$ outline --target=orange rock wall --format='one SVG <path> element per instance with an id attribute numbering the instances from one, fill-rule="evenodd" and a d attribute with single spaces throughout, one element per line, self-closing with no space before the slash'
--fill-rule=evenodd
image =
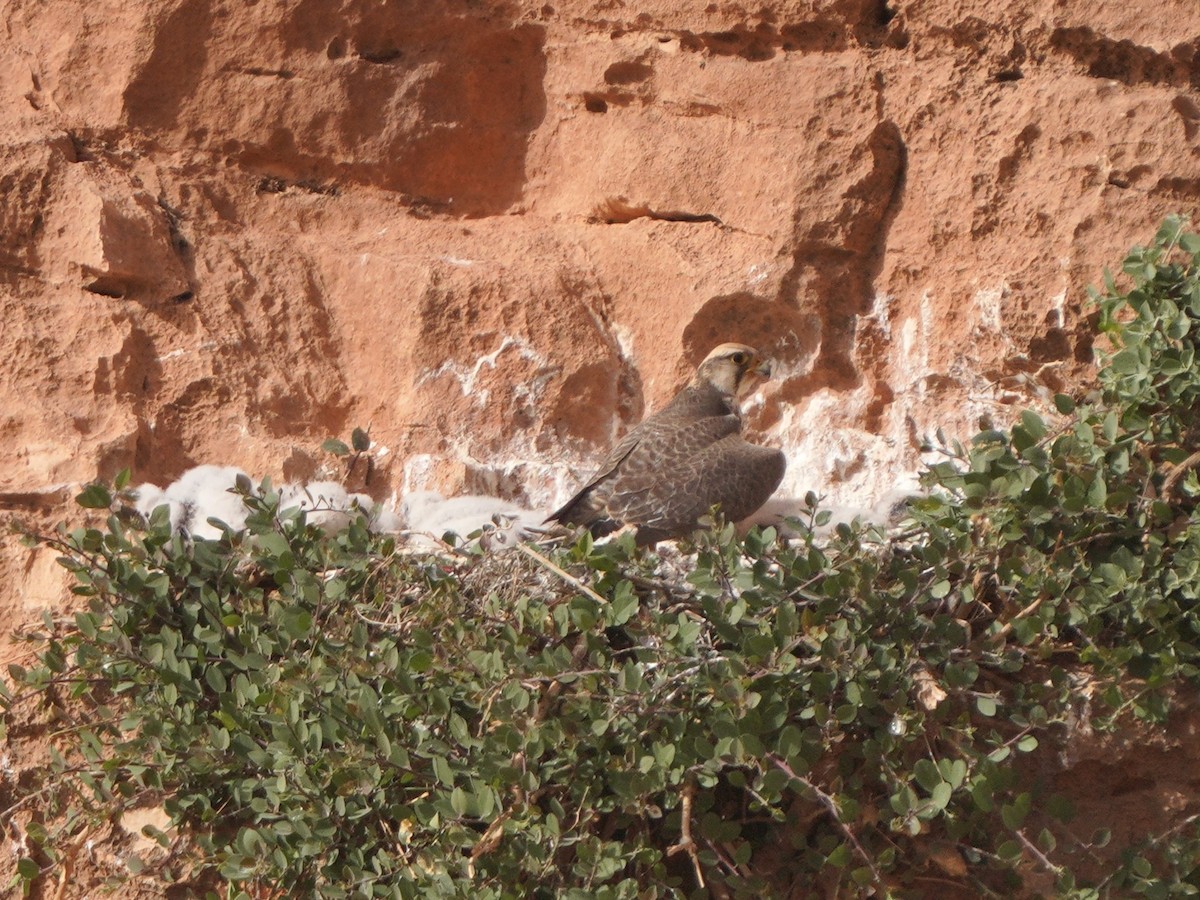
<path id="1" fill-rule="evenodd" d="M 135 479 L 165 483 L 189 465 L 210 461 L 295 479 L 314 472 L 321 440 L 365 425 L 386 452 L 369 488 L 379 497 L 413 488 L 494 491 L 540 506 L 564 496 L 617 433 L 668 397 L 715 342 L 744 340 L 777 355 L 782 376 L 755 400 L 752 419 L 761 436 L 789 450 L 788 489 L 863 501 L 919 467 L 919 438 L 937 427 L 963 434 L 1050 389 L 1087 383 L 1092 339 L 1084 290 L 1170 212 L 1194 212 L 1200 195 L 1200 3 L 1168 0 L 1154 8 L 1079 0 L 773 0 L 757 7 L 673 0 L 525 3 L 472 0 L 304 0 L 300 2 L 8 0 L 0 49 L 0 287 L 0 507 L 69 506 L 56 488 L 133 467 Z M 721 222 L 599 221 L 594 210 L 613 196 L 660 210 L 714 215 Z"/>
<path id="2" fill-rule="evenodd" d="M 753 342 L 777 356 L 781 376 L 753 401 L 751 419 L 761 439 L 781 443 L 790 456 L 785 492 L 816 489 L 845 504 L 866 504 L 920 467 L 920 438 L 939 427 L 957 435 L 1091 379 L 1092 333 L 1084 288 L 1172 212 L 1195 213 L 1200 197 L 1200 3 L 1073 0 L 766 0 L 754 6 L 690 0 L 553 0 L 545 5 L 489 0 L 4 0 L 0 39 L 0 510 L 44 526 L 73 513 L 78 484 L 131 466 L 136 480 L 165 484 L 194 463 L 234 464 L 256 474 L 308 479 L 324 461 L 320 441 L 368 424 L 381 450 L 368 490 L 379 498 L 423 488 L 493 492 L 540 507 L 566 496 L 614 436 L 669 396 L 714 343 Z M 1181 715 L 1164 734 L 1074 741 L 1048 778 L 1078 802 L 1081 823 L 1113 823 L 1117 846 L 1176 827 L 1195 793 L 1197 716 Z M 67 602 L 55 558 L 0 534 L 0 662 L 21 657 L 8 632 Z M 720 220 L 605 222 L 605 201 L 616 199 Z"/>

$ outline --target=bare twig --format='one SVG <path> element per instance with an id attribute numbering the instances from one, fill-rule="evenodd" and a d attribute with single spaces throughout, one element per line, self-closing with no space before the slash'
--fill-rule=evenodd
<path id="1" fill-rule="evenodd" d="M 560 672 L 550 676 L 543 676 L 529 677 L 521 680 L 520 684 L 525 687 L 531 687 L 539 685 L 577 679 L 586 676 L 594 675 L 609 676 L 615 676 L 616 673 L 609 669 L 597 669 L 593 668 Z"/>
<path id="2" fill-rule="evenodd" d="M 1002 626 L 1000 630 L 993 634 L 980 635 L 988 640 L 1006 637 L 1012 630 L 1015 622 L 1034 613 L 1047 598 L 1047 594 L 1042 594 L 1030 604 L 1018 612 Z"/>
<path id="3" fill-rule="evenodd" d="M 1170 471 L 1162 483 L 1160 495 L 1164 500 L 1169 500 L 1171 494 L 1178 483 L 1186 473 L 1200 464 L 1200 451 L 1195 451 Z"/>
<path id="4" fill-rule="evenodd" d="M 550 707 L 562 691 L 565 683 L 560 680 L 554 680 L 547 688 L 535 712 L 533 724 L 537 724 L 543 721 L 548 712 Z M 579 634 L 572 652 L 570 670 L 579 669 L 587 653 L 587 633 Z"/>
<path id="5" fill-rule="evenodd" d="M 825 808 L 855 851 L 865 863 L 872 876 L 872 881 L 881 891 L 886 892 L 886 888 L 879 873 L 870 857 L 860 843 L 850 827 L 842 820 L 833 797 L 793 770 L 786 761 L 773 754 L 768 754 L 766 758 L 789 778 L 808 789 Z"/>
<path id="6" fill-rule="evenodd" d="M 692 805 L 696 789 L 694 782 L 688 780 L 681 792 L 681 829 L 679 841 L 667 850 L 667 856 L 671 857 L 681 853 L 686 853 L 691 860 L 699 888 L 704 889 L 706 885 L 696 848 L 696 844 L 692 836 L 691 828 Z"/>
<path id="7" fill-rule="evenodd" d="M 551 572 L 558 576 L 567 583 L 581 591 L 593 599 L 603 604 L 608 604 L 607 600 L 581 581 L 568 573 L 544 556 L 526 544 L 521 543 L 516 545 L 517 549 Z"/>
<path id="8" fill-rule="evenodd" d="M 1061 876 L 1062 872 L 1062 867 L 1053 864 L 1035 844 L 1029 840 L 1022 830 L 1018 829 L 1015 834 L 1026 851 L 1046 870 L 1057 876 Z"/>
<path id="9" fill-rule="evenodd" d="M 87 825 L 81 832 L 72 839 L 60 853 L 60 860 L 61 866 L 57 888 L 53 900 L 62 900 L 67 896 L 67 892 L 74 884 L 73 876 L 75 867 L 75 862 L 82 848 L 91 837 L 93 825 Z"/>
<path id="10" fill-rule="evenodd" d="M 639 587 L 649 590 L 656 590 L 661 592 L 669 598 L 674 596 L 689 597 L 694 593 L 688 585 L 675 583 L 666 580 L 649 578 L 630 572 L 622 572 L 622 578 Z"/>
<path id="11" fill-rule="evenodd" d="M 513 814 L 513 807 L 504 810 L 492 821 L 471 852 L 468 867 L 473 878 L 474 860 L 493 851 L 499 846 L 503 833 L 503 827 L 505 823 Z"/>

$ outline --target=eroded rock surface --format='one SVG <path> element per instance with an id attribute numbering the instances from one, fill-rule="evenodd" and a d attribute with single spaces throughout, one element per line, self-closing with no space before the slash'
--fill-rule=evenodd
<path id="1" fill-rule="evenodd" d="M 777 0 L 751 7 L 725 2 L 381 2 L 342 0 L 272 3 L 9 0 L 0 50 L 0 314 L 0 507 L 47 521 L 67 513 L 76 484 L 132 466 L 135 480 L 165 484 L 196 463 L 231 465 L 296 481 L 315 475 L 321 440 L 363 425 L 386 451 L 366 487 L 376 499 L 421 490 L 497 494 L 540 508 L 566 496 L 614 438 L 671 395 L 715 342 L 754 343 L 778 357 L 782 376 L 755 399 L 750 420 L 761 439 L 783 444 L 791 460 L 785 492 L 819 489 L 837 501 L 867 505 L 919 465 L 920 439 L 938 427 L 957 434 L 1090 379 L 1093 335 L 1084 289 L 1171 212 L 1194 212 L 1200 195 L 1200 4 L 1169 0 L 1157 7 L 1051 0 Z M 9 542 L 0 558 L 0 620 L 21 621 L 56 592 L 54 566 Z M 707 221 L 640 217 L 614 224 L 596 211 L 614 198 Z"/>
<path id="2" fill-rule="evenodd" d="M 0 276 L 5 332 L 0 492 L 17 493 L 134 468 L 136 476 L 163 481 L 202 461 L 302 477 L 311 473 L 320 439 L 364 424 L 392 454 L 374 489 L 498 490 L 541 505 L 554 501 L 620 431 L 664 399 L 716 341 L 762 344 L 782 360 L 784 377 L 764 393 L 753 420 L 762 434 L 790 449 L 789 487 L 864 498 L 916 466 L 918 438 L 936 424 L 961 433 L 1035 381 L 1079 385 L 1092 359 L 1083 288 L 1170 211 L 1190 211 L 1200 193 L 1200 8 L 1184 0 L 1153 16 L 1081 3 L 780 2 L 753 12 L 736 4 L 617 4 L 319 3 L 242 5 L 200 0 L 148 5 L 12 2 L 6 15 Z M 593 212 L 611 198 L 720 220 L 606 223 Z"/>

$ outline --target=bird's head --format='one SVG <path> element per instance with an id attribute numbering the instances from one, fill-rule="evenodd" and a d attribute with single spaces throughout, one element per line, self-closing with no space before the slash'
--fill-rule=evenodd
<path id="1" fill-rule="evenodd" d="M 761 379 L 769 378 L 771 373 L 771 362 L 759 355 L 757 351 L 746 345 L 735 343 L 724 343 L 712 350 L 699 367 L 693 383 L 697 385 L 710 384 L 723 393 L 733 397 L 740 397 L 750 392 Z"/>

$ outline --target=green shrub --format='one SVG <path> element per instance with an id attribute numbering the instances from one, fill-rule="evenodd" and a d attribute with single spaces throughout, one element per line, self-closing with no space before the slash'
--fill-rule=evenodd
<path id="1" fill-rule="evenodd" d="M 55 703 L 69 728 L 43 778 L 47 826 L 30 826 L 41 855 L 21 861 L 17 877 L 28 885 L 57 867 L 61 843 L 85 825 L 138 805 L 162 803 L 181 834 L 159 875 L 327 897 L 657 897 L 693 895 L 705 884 L 728 896 L 774 895 L 788 886 L 923 897 L 920 862 L 934 855 L 960 883 L 1000 895 L 1034 891 L 1045 877 L 1063 895 L 1196 893 L 1200 838 L 1192 821 L 1118 858 L 1098 885 L 1081 887 L 1066 861 L 1080 847 L 1066 799 L 1049 795 L 1020 759 L 1084 726 L 1109 729 L 1130 717 L 1161 724 L 1177 688 L 1197 682 L 1200 573 L 1196 325 L 1200 320 L 1200 241 L 1173 218 L 1124 265 L 1133 287 L 1097 295 L 1100 328 L 1110 340 L 1095 393 L 1083 402 L 1059 395 L 1054 421 L 1026 411 L 1012 428 L 945 445 L 898 538 L 864 526 L 840 526 L 830 542 L 783 541 L 770 529 L 739 539 L 727 525 L 698 535 L 686 571 L 625 541 L 455 556 L 408 555 L 358 522 L 332 538 L 278 508 L 277 495 L 246 493 L 248 532 L 189 543 L 157 515 L 145 529 L 120 520 L 39 538 L 60 549 L 86 607 L 65 630 L 47 620 L 35 668 L 13 667 L 7 718 L 30 713 L 20 704 Z M 79 496 L 85 507 L 109 507 L 110 491 L 95 485 Z M 809 497 L 810 520 L 826 516 Z"/>

